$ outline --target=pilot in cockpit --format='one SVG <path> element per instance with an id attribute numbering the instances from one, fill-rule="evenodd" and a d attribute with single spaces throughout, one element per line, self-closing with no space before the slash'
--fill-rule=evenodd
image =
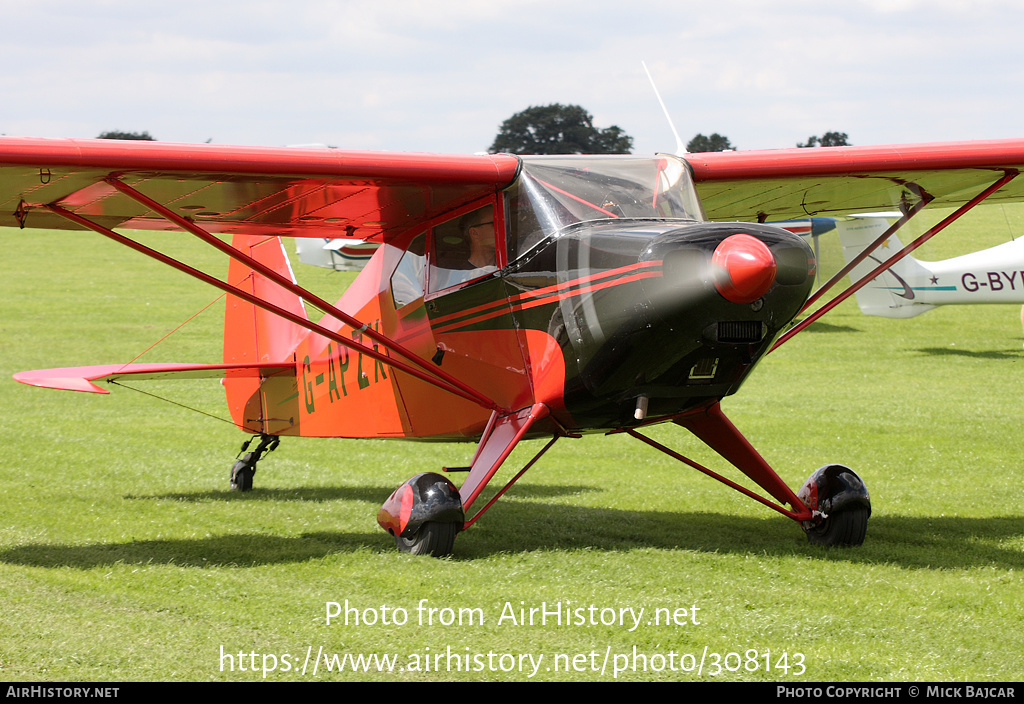
<path id="1" fill-rule="evenodd" d="M 464 224 L 465 233 L 470 245 L 469 263 L 478 270 L 490 269 L 496 266 L 496 251 L 494 233 L 494 225 L 493 210 L 488 207 L 476 210 L 468 215 Z"/>
<path id="2" fill-rule="evenodd" d="M 493 206 L 485 206 L 434 228 L 434 255 L 430 268 L 429 291 L 439 291 L 472 280 L 496 270 L 497 265 Z"/>

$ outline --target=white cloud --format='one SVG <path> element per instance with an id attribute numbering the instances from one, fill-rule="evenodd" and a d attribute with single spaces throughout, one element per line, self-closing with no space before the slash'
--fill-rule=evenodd
<path id="1" fill-rule="evenodd" d="M 1024 24 L 1024 10 L 1009 2 L 871 1 L 830 5 L 804 0 L 723 0 L 712 7 L 660 0 L 644 3 L 521 0 L 515 3 L 442 0 L 427 2 L 256 1 L 98 2 L 43 1 L 4 8 L 8 31 L 0 48 L 3 133 L 91 137 L 106 129 L 148 130 L 163 140 L 281 144 L 322 140 L 343 147 L 468 152 L 487 148 L 502 120 L 527 106 L 555 102 L 583 104 L 599 126 L 616 124 L 635 137 L 638 152 L 672 147 L 673 140 L 639 62 L 646 60 L 684 140 L 698 132 L 722 132 L 743 148 L 784 147 L 831 129 L 846 131 L 856 144 L 1019 135 L 1022 51 L 1016 30 Z"/>

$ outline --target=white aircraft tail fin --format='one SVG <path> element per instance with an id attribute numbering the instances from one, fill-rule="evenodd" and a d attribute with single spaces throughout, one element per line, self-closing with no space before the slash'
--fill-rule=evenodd
<path id="1" fill-rule="evenodd" d="M 914 283 L 929 276 L 930 272 L 924 264 L 908 254 L 887 271 L 881 274 L 855 294 L 858 305 L 864 314 L 892 318 L 910 318 L 932 309 L 936 306 L 920 302 L 915 294 Z M 878 217 L 864 217 L 837 222 L 837 228 L 846 262 L 850 262 L 880 236 L 889 226 L 888 220 Z M 851 282 L 857 282 L 904 247 L 894 234 L 853 269 L 850 275 Z"/>

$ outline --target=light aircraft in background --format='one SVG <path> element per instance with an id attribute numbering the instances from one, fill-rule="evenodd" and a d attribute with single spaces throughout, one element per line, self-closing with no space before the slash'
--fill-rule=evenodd
<path id="1" fill-rule="evenodd" d="M 296 250 L 300 263 L 340 271 L 360 271 L 369 261 L 375 251 L 379 247 L 379 243 L 367 242 L 360 240 L 348 240 L 340 238 L 310 238 L 298 237 L 294 239 Z"/>
<path id="2" fill-rule="evenodd" d="M 236 427 L 260 440 L 232 469 L 232 485 L 250 490 L 256 463 L 285 436 L 461 440 L 477 444 L 470 465 L 445 469 L 466 474 L 460 486 L 429 470 L 406 481 L 385 501 L 377 520 L 405 552 L 448 555 L 457 534 L 469 528 L 556 442 L 590 434 L 625 434 L 732 487 L 801 525 L 812 543 L 847 546 L 863 542 L 871 509 L 868 491 L 857 473 L 841 464 L 824 464 L 797 492 L 788 487 L 724 414 L 719 402 L 738 390 L 758 362 L 871 279 L 864 280 L 793 325 L 836 279 L 812 294 L 816 262 L 804 239 L 764 222 L 898 207 L 904 215 L 878 238 L 890 237 L 928 203 L 960 207 L 908 247 L 912 249 L 982 201 L 1021 200 L 1024 140 L 871 147 L 847 147 L 643 157 L 440 155 L 0 137 L 0 225 L 30 228 L 92 230 L 227 292 L 223 360 L 214 363 L 105 365 L 18 373 L 16 380 L 35 386 L 105 393 L 122 378 L 222 376 L 230 412 Z M 280 238 L 340 236 L 381 245 L 335 305 L 296 284 Z M 226 279 L 217 278 L 114 230 L 179 229 L 217 249 L 229 259 Z M 688 430 L 741 471 L 761 492 L 739 484 L 650 438 L 646 428 L 661 422 Z M 521 439 L 549 441 L 484 504 L 481 494 Z M 306 304 L 324 312 L 318 322 L 307 317 Z M 874 279 L 892 260 L 867 274 Z"/>
<path id="3" fill-rule="evenodd" d="M 986 249 L 944 260 L 930 262 L 907 256 L 876 277 L 855 294 L 860 311 L 868 315 L 892 318 L 910 318 L 944 305 L 1008 303 L 1024 304 L 1024 239 L 1018 239 Z M 888 227 L 886 219 L 869 217 L 850 220 L 837 229 L 846 262 L 850 262 L 864 253 Z M 877 248 L 851 270 L 851 277 L 862 278 L 892 254 L 904 248 L 896 234 L 884 239 Z"/>

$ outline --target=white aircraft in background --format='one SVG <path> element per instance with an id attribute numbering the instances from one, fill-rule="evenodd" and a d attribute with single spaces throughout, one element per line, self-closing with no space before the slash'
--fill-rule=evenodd
<path id="1" fill-rule="evenodd" d="M 909 254 L 855 293 L 859 307 L 864 314 L 892 318 L 911 318 L 942 305 L 1009 303 L 1024 304 L 1024 237 L 987 249 L 940 261 L 931 262 L 919 260 Z M 884 233 L 890 224 L 885 217 L 868 215 L 835 222 L 846 262 L 850 262 L 868 246 Z M 858 280 L 904 247 L 896 236 L 891 236 L 850 272 L 851 280 Z"/>
<path id="2" fill-rule="evenodd" d="M 295 237 L 296 251 L 301 263 L 341 271 L 360 271 L 379 246 L 379 243 L 367 242 L 361 240 L 341 239 L 307 238 Z"/>

